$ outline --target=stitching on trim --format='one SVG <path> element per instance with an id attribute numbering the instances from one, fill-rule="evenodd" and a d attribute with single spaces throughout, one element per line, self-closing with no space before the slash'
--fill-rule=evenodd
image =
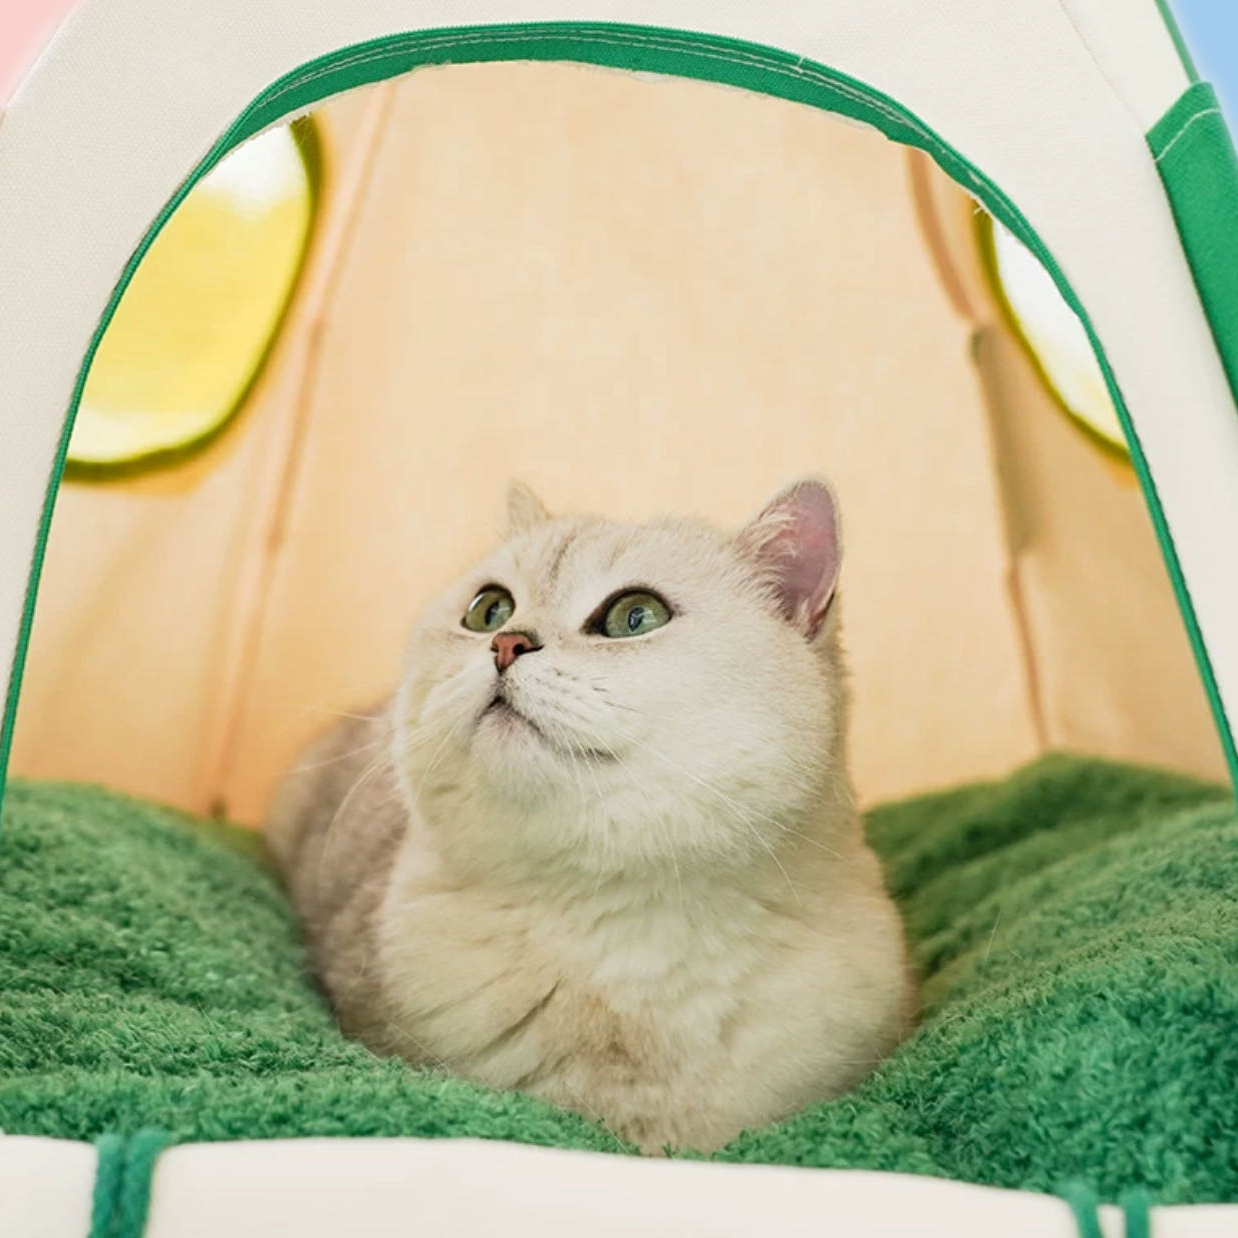
<path id="1" fill-rule="evenodd" d="M 667 36 L 649 36 L 634 32 L 619 36 L 577 31 L 568 36 L 561 33 L 517 31 L 500 34 L 483 30 L 428 37 L 417 35 L 376 48 L 368 48 L 343 57 L 287 83 L 263 99 L 263 106 L 268 106 L 281 97 L 344 68 L 385 60 L 402 51 L 485 44 L 550 42 L 566 38 L 573 42 L 668 51 L 693 57 L 755 68 L 794 80 L 811 82 L 868 107 L 891 122 L 910 130 L 922 138 L 926 149 L 948 153 L 935 134 L 913 118 L 859 87 L 839 80 L 800 60 L 793 66 L 782 65 L 752 53 L 710 44 L 711 50 L 704 50 L 697 41 L 678 40 Z M 983 186 L 983 179 L 965 163 L 961 169 L 973 184 Z"/>
<path id="2" fill-rule="evenodd" d="M 706 43 L 713 51 L 704 51 L 700 40 L 679 40 L 670 35 L 651 36 L 631 31 L 620 37 L 576 29 L 569 34 L 522 30 L 499 34 L 484 29 L 430 37 L 414 34 L 353 53 L 281 86 L 262 99 L 263 106 L 344 66 L 384 60 L 395 51 L 481 43 L 548 42 L 566 37 L 575 42 L 627 47 L 644 47 L 755 68 L 799 81 L 809 81 L 859 103 L 921 137 L 925 149 L 945 159 L 951 166 L 950 175 L 957 181 L 962 173 L 1040 242 L 1019 209 L 997 183 L 991 182 L 931 129 L 861 87 L 839 80 L 799 59 L 793 68 L 749 52 Z M 1167 569 L 1182 602 L 1182 617 L 1203 672 L 1209 698 L 1220 721 L 1222 745 L 1228 755 L 1233 749 L 1235 733 L 1213 669 L 1189 586 L 1183 573 L 1174 539 L 1134 421 L 1130 417 L 1095 331 L 1090 325 L 1085 327 L 1117 407 L 1148 498 L 1154 524 L 1158 523 Z M 1195 121 L 1220 110 L 1212 107 L 1191 116 L 1154 160 L 1158 164 Z M 1062 293 L 1074 310 L 1076 298 Z M 1042 244 L 1032 246 L 1034 254 Z"/>
<path id="3" fill-rule="evenodd" d="M 758 69 L 794 80 L 814 83 L 873 110 L 893 124 L 899 125 L 919 135 L 926 149 L 949 155 L 949 151 L 934 133 L 917 120 L 856 85 L 839 80 L 799 60 L 794 67 L 779 64 L 755 54 L 713 45 L 713 51 L 706 51 L 695 41 L 681 41 L 665 36 L 656 37 L 633 33 L 613 37 L 587 32 L 575 32 L 568 36 L 558 33 L 530 33 L 524 30 L 501 34 L 483 30 L 430 37 L 415 35 L 374 48 L 361 50 L 301 76 L 272 92 L 262 102 L 264 107 L 316 80 L 332 75 L 340 69 L 384 60 L 402 51 L 482 44 L 551 42 L 568 37 L 574 42 L 665 51 Z M 959 169 L 972 184 L 984 188 L 984 179 L 964 162 Z"/>
<path id="4" fill-rule="evenodd" d="M 794 67 L 780 65 L 753 54 L 713 45 L 711 51 L 703 50 L 698 43 L 632 34 L 618 37 L 576 32 L 570 36 L 571 41 L 621 47 L 643 47 L 652 50 L 666 50 L 710 60 L 763 69 L 791 79 L 812 81 L 858 102 L 863 102 L 892 122 L 898 123 L 931 141 L 934 135 L 913 119 L 848 83 L 841 82 L 801 62 Z M 266 97 L 264 106 L 305 85 L 344 68 L 386 59 L 398 50 L 433 49 L 482 43 L 549 42 L 568 37 L 558 33 L 531 34 L 526 31 L 498 34 L 481 31 L 428 38 L 412 38 L 400 45 L 369 49 L 344 57 L 288 83 Z"/>
<path id="5" fill-rule="evenodd" d="M 1210 107 L 1194 114 L 1185 121 L 1176 132 L 1173 137 L 1154 158 L 1154 162 L 1158 164 L 1167 156 L 1172 149 L 1197 121 L 1212 115 L 1221 115 L 1221 109 L 1217 107 Z"/>
<path id="6" fill-rule="evenodd" d="M 712 59 L 769 70 L 790 78 L 816 81 L 860 101 L 866 102 L 889 119 L 900 122 L 928 138 L 928 131 L 887 104 L 800 63 L 794 68 L 777 64 L 756 55 L 714 45 L 711 52 L 704 51 L 697 43 L 633 34 L 617 37 L 588 33 L 573 33 L 569 40 L 621 47 L 630 46 L 673 51 L 706 59 Z M 401 44 L 404 51 L 419 48 L 431 49 L 480 43 L 549 42 L 568 37 L 558 33 L 532 33 L 522 31 L 499 34 L 480 31 L 427 38 L 413 37 Z M 391 45 L 357 52 L 296 79 L 268 96 L 264 103 L 269 103 L 309 82 L 331 74 L 341 68 L 388 58 L 393 52 Z"/>

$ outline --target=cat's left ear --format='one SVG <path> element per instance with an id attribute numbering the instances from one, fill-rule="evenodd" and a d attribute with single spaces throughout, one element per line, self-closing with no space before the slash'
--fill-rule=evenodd
<path id="1" fill-rule="evenodd" d="M 509 485 L 506 499 L 507 531 L 509 535 L 523 531 L 537 524 L 551 519 L 551 514 L 531 488 L 524 482 L 514 479 Z"/>
<path id="2" fill-rule="evenodd" d="M 797 481 L 778 493 L 736 537 L 741 552 L 753 563 L 764 582 L 771 587 L 783 616 L 809 640 L 819 633 L 836 590 L 841 562 L 841 535 L 837 501 L 831 488 L 823 481 L 811 478 Z"/>

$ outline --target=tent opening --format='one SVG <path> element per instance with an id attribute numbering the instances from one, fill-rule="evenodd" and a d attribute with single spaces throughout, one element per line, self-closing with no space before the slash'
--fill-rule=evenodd
<path id="1" fill-rule="evenodd" d="M 926 156 L 865 126 L 799 103 L 684 77 L 641 75 L 558 61 L 435 67 L 333 96 L 300 123 L 299 210 L 255 264 L 238 248 L 220 282 L 268 292 L 228 374 L 216 349 L 231 318 L 190 314 L 216 385 L 210 407 L 176 442 L 117 449 L 105 463 L 156 467 L 91 471 L 85 415 L 52 525 L 12 752 L 14 774 L 80 778 L 256 824 L 274 783 L 307 735 L 392 688 L 416 613 L 497 535 L 506 480 L 521 476 L 553 507 L 635 519 L 673 510 L 738 525 L 780 484 L 806 472 L 828 475 L 841 495 L 845 545 L 841 595 L 853 676 L 852 764 L 866 803 L 1002 773 L 1039 752 L 1060 747 L 1223 777 L 1225 763 L 1142 495 L 1086 334 L 1033 256 Z M 136 381 L 168 354 L 120 311 L 112 324 L 130 351 L 101 347 L 94 361 Z M 236 149 L 236 161 L 292 132 L 278 127 Z"/>

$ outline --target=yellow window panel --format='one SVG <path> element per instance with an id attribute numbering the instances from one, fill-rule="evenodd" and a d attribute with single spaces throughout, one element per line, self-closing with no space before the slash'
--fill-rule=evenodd
<path id="1" fill-rule="evenodd" d="M 120 303 L 93 360 L 70 441 L 68 459 L 72 475 L 96 478 L 179 461 L 215 438 L 242 406 L 276 337 L 304 261 L 317 204 L 318 143 L 311 121 L 301 121 L 263 133 L 233 152 L 194 187 L 151 246 Z"/>
<path id="2" fill-rule="evenodd" d="M 981 217 L 981 241 L 987 267 L 1001 305 L 1049 389 L 1063 409 L 1101 445 L 1126 457 L 1129 453 L 1119 419 L 1083 325 L 1061 295 L 1045 267 L 1009 230 L 986 214 Z"/>

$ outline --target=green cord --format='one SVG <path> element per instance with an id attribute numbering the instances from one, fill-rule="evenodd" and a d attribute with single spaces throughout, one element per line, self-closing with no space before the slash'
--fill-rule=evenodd
<path id="1" fill-rule="evenodd" d="M 92 1203 L 92 1214 L 89 1238 L 108 1238 L 123 1177 L 125 1140 L 119 1135 L 106 1135 L 97 1141 L 97 1163 Z"/>
<path id="2" fill-rule="evenodd" d="M 1151 1200 L 1149 1194 L 1140 1188 L 1126 1192 L 1121 1198 L 1120 1203 L 1124 1217 L 1124 1238 L 1151 1238 Z"/>
<path id="3" fill-rule="evenodd" d="M 91 1225 L 88 1238 L 142 1238 L 149 1209 L 153 1172 L 159 1155 L 171 1141 L 171 1136 L 163 1131 L 147 1129 L 128 1137 L 108 1134 L 97 1141 L 97 1164 L 92 1204 Z"/>
<path id="4" fill-rule="evenodd" d="M 1075 1217 L 1079 1238 L 1105 1238 L 1099 1219 L 1097 1194 L 1090 1186 L 1081 1181 L 1073 1181 L 1063 1185 L 1057 1193 L 1070 1207 Z"/>
<path id="5" fill-rule="evenodd" d="M 1099 1200 L 1096 1192 L 1085 1182 L 1074 1181 L 1064 1184 L 1057 1193 L 1070 1207 L 1075 1217 L 1079 1238 L 1105 1238 L 1099 1217 Z M 1124 1192 L 1119 1201 L 1124 1220 L 1124 1238 L 1151 1238 L 1151 1199 L 1147 1191 L 1140 1187 Z"/>

